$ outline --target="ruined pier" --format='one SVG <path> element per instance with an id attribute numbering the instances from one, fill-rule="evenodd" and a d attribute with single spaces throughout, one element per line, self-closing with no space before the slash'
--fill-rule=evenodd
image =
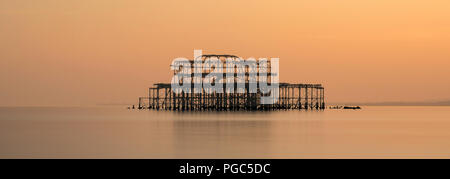
<path id="1" fill-rule="evenodd" d="M 270 78 L 259 78 L 257 71 L 251 71 L 248 67 L 240 69 L 234 68 L 234 75 L 231 77 L 234 88 L 231 93 L 225 92 L 220 93 L 209 91 L 210 89 L 202 87 L 200 92 L 194 92 L 195 85 L 198 80 L 204 80 L 209 74 L 213 73 L 214 68 L 205 71 L 202 67 L 201 79 L 195 79 L 193 72 L 197 68 L 193 60 L 189 60 L 192 69 L 188 70 L 191 76 L 190 81 L 192 91 L 188 92 L 183 91 L 179 92 L 173 90 L 171 83 L 157 83 L 148 89 L 148 96 L 139 98 L 138 109 L 172 110 L 187 111 L 206 111 L 210 110 L 221 111 L 260 110 L 289 110 L 321 110 L 325 109 L 325 94 L 324 87 L 320 84 L 303 84 L 277 83 L 277 98 L 273 104 L 265 104 L 261 103 L 261 96 L 269 96 L 261 92 L 259 84 L 251 84 L 256 81 L 249 80 L 253 77 L 266 80 L 269 84 L 273 83 Z M 221 59 L 225 65 L 225 59 L 235 59 L 239 57 L 231 55 L 201 55 L 202 61 L 212 58 Z M 222 85 L 224 91 L 227 87 L 227 82 L 230 81 L 229 76 L 218 81 L 214 81 L 214 85 Z M 269 76 L 273 74 L 272 69 L 269 67 L 264 69 Z M 249 89 L 252 85 L 257 86 L 257 90 L 252 93 Z M 174 75 L 182 72 L 182 69 L 174 70 Z M 238 85 L 239 74 L 242 75 L 240 79 L 242 83 Z M 240 92 L 236 87 L 238 86 L 244 87 Z M 224 71 L 228 70 L 224 67 Z"/>

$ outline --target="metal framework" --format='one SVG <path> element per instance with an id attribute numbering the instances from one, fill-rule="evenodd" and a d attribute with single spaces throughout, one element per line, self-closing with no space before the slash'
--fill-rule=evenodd
<path id="1" fill-rule="evenodd" d="M 195 78 L 193 72 L 191 75 L 192 77 L 191 86 L 192 93 L 186 93 L 182 92 L 177 94 L 172 89 L 170 83 L 159 83 L 155 84 L 149 89 L 147 97 L 140 97 L 139 102 L 138 109 L 174 110 L 187 111 L 201 111 L 212 110 L 223 111 L 246 110 L 271 110 L 288 109 L 321 110 L 325 109 L 324 87 L 320 84 L 301 84 L 279 83 L 278 99 L 276 103 L 272 104 L 261 104 L 260 100 L 261 96 L 269 96 L 262 94 L 258 87 L 257 93 L 250 93 L 249 86 L 252 85 L 249 79 L 250 75 L 258 74 L 258 71 L 252 71 L 246 67 L 244 72 L 235 69 L 233 78 L 237 78 L 239 73 L 245 74 L 244 82 L 245 90 L 240 93 L 235 89 L 233 93 L 218 93 L 214 92 L 210 93 L 208 89 L 202 88 L 200 93 L 194 93 Z M 209 58 L 216 58 L 221 60 L 225 65 L 225 59 L 236 59 L 239 57 L 232 55 L 201 55 L 202 62 Z M 226 89 L 227 78 L 214 82 L 218 85 L 223 85 L 223 89 Z M 201 80 L 204 80 L 206 76 L 213 71 L 208 71 L 202 70 Z M 191 59 L 192 69 L 192 73 L 197 67 Z M 270 76 L 272 72 L 269 65 L 266 72 Z M 238 83 L 234 80 L 234 87 L 237 88 Z M 175 70 L 174 75 L 180 72 L 180 70 Z M 266 78 L 267 82 L 271 83 L 270 78 Z"/>

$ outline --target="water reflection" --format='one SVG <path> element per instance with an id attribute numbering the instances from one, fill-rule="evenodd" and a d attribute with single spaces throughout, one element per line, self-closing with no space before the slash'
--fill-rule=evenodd
<path id="1" fill-rule="evenodd" d="M 290 157 L 303 155 L 304 152 L 312 150 L 319 150 L 320 144 L 320 119 L 316 119 L 310 118 L 315 114 L 305 112 L 293 111 L 275 112 L 198 112 L 176 113 L 172 116 L 173 130 L 173 147 L 175 150 L 175 157 L 180 158 L 206 158 L 257 158 L 262 156 L 271 157 Z"/>
<path id="2" fill-rule="evenodd" d="M 366 107 L 360 111 L 331 110 L 319 111 L 281 111 L 259 112 L 186 112 L 135 110 L 108 108 L 0 108 L 0 158 L 350 158 L 425 157 L 450 158 L 450 107 L 410 107 Z"/>

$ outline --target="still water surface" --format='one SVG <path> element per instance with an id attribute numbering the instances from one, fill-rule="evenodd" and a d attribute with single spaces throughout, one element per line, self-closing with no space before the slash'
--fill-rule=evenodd
<path id="1" fill-rule="evenodd" d="M 22 107 L 18 108 L 8 107 L 0 108 L 0 158 L 450 158 L 450 107 L 424 107 L 420 106 L 390 107 L 369 106 L 359 110 L 292 111 L 250 112 L 185 112 L 134 110 L 113 107 L 69 108 Z"/>

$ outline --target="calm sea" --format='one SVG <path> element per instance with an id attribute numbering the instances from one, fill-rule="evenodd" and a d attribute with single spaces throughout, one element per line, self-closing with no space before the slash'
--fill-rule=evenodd
<path id="1" fill-rule="evenodd" d="M 128 110 L 124 108 L 110 107 L 77 108 L 13 107 L 0 108 L 0 158 L 450 158 L 450 107 L 424 107 L 420 106 L 394 107 L 381 107 L 369 106 L 359 110 L 292 111 L 250 112 L 176 112 L 170 111 Z"/>

